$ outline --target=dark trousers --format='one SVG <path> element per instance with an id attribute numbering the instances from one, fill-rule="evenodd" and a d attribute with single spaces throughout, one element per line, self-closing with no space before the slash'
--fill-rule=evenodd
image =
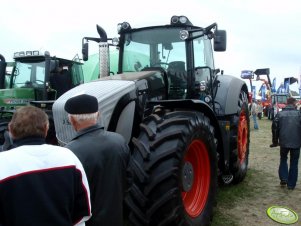
<path id="1" fill-rule="evenodd" d="M 295 149 L 280 147 L 280 162 L 279 169 L 278 171 L 280 180 L 288 181 L 287 182 L 287 186 L 291 188 L 294 188 L 296 185 L 297 180 L 298 176 L 298 162 L 300 154 L 300 148 L 296 149 Z M 290 153 L 290 164 L 289 167 L 287 161 L 288 159 L 288 153 Z"/>

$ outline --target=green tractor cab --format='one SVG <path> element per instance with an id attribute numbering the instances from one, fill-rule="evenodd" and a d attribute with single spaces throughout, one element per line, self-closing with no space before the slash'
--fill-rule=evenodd
<path id="1" fill-rule="evenodd" d="M 84 78 L 82 68 L 82 64 L 79 59 L 69 60 L 50 55 L 48 51 L 44 53 L 37 51 L 22 51 L 14 53 L 14 62 L 7 64 L 4 58 L 0 61 L 0 86 L 0 121 L 2 124 L 0 131 L 1 135 L 5 129 L 6 131 L 6 126 L 15 110 L 19 107 L 30 104 L 40 107 L 46 110 L 49 115 L 50 121 L 52 117 L 52 112 L 51 107 L 55 100 L 65 92 L 78 85 L 84 83 Z M 3 142 L 0 136 L 0 142 Z"/>

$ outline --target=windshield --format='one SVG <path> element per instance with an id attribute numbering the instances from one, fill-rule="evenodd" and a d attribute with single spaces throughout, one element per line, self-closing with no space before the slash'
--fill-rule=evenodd
<path id="1" fill-rule="evenodd" d="M 180 39 L 180 32 L 183 28 L 172 27 L 172 28 L 167 27 L 158 28 L 139 30 L 125 35 L 122 69 L 123 72 L 132 71 L 140 71 L 148 67 L 160 67 L 166 70 L 173 68 L 179 71 L 187 71 L 187 63 L 186 61 L 188 52 L 187 51 L 186 42 Z M 213 59 L 211 42 L 206 35 L 202 35 L 202 32 L 195 32 L 191 34 L 195 38 L 190 43 L 194 50 L 188 58 L 193 60 L 193 62 L 189 62 L 196 68 L 205 67 L 214 68 L 214 63 Z M 209 75 L 205 75 L 201 78 L 196 77 L 197 80 L 202 80 L 207 81 Z M 188 49 L 192 51 L 189 47 Z"/>
<path id="2" fill-rule="evenodd" d="M 183 66 L 186 70 L 186 53 L 185 42 L 180 39 L 179 33 L 181 29 L 179 28 L 156 28 L 158 29 L 141 30 L 125 35 L 124 51 L 122 68 L 124 72 L 129 71 L 139 71 L 146 67 L 161 67 L 167 69 L 169 63 L 173 61 L 179 61 L 183 62 Z"/>
<path id="3" fill-rule="evenodd" d="M 287 102 L 287 96 L 277 96 L 277 102 L 281 104 L 286 104 Z"/>
<path id="4" fill-rule="evenodd" d="M 40 61 L 42 62 L 16 62 L 13 77 L 14 80 L 12 86 L 14 88 L 29 87 L 33 87 L 39 85 L 43 85 L 45 81 L 45 61 Z"/>

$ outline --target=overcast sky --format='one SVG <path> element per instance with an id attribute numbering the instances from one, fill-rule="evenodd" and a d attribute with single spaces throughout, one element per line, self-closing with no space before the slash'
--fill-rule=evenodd
<path id="1" fill-rule="evenodd" d="M 146 1 L 140 0 L 94 1 L 90 0 L 78 1 L 54 0 L 50 1 L 34 0 L 2 0 L 0 7 L 0 36 L 1 41 L 0 54 L 4 55 L 7 61 L 11 61 L 14 52 L 24 50 L 47 50 L 52 55 L 71 59 L 77 54 L 81 55 L 81 44 L 83 36 L 97 37 L 96 24 L 100 25 L 106 30 L 109 37 L 117 36 L 116 28 L 118 23 L 128 21 L 134 28 L 153 25 L 168 24 L 172 15 L 186 15 L 194 25 L 204 27 L 216 22 L 219 29 L 227 30 L 227 51 L 215 54 L 215 67 L 225 70 L 225 74 L 230 74 L 239 77 L 241 70 L 253 70 L 269 67 L 271 80 L 277 76 L 277 85 L 286 77 L 293 76 L 298 78 L 301 71 L 301 0 L 276 1 L 264 0 L 186 0 L 182 1 L 176 0 L 156 0 Z"/>

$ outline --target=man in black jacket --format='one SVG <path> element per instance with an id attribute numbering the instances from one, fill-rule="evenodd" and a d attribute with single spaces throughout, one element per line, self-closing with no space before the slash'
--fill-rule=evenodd
<path id="1" fill-rule="evenodd" d="M 126 172 L 129 159 L 129 148 L 125 140 L 120 134 L 107 131 L 102 126 L 97 123 L 99 115 L 98 108 L 98 101 L 94 96 L 83 94 L 70 98 L 65 104 L 65 109 L 68 114 L 69 121 L 77 133 L 70 143 L 65 146 L 75 153 L 82 163 L 87 175 L 91 193 L 92 218 L 86 222 L 86 226 L 119 226 L 123 225 L 123 199 L 126 188 Z"/>
<path id="2" fill-rule="evenodd" d="M 298 176 L 298 162 L 300 154 L 301 140 L 301 115 L 300 111 L 295 108 L 296 99 L 292 98 L 288 98 L 287 102 L 287 106 L 275 116 L 272 125 L 272 143 L 269 147 L 275 147 L 280 145 L 280 163 L 278 172 L 280 180 L 280 185 L 285 186 L 289 189 L 293 189 L 295 188 Z M 287 161 L 288 157 L 288 153 L 290 153 L 290 166 L 288 167 Z"/>

